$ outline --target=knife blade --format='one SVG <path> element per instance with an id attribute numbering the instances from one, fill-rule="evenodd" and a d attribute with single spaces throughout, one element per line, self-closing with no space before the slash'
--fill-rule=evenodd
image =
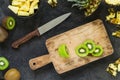
<path id="1" fill-rule="evenodd" d="M 23 37 L 13 42 L 12 45 L 13 48 L 17 48 L 22 44 L 28 41 L 32 38 L 36 36 L 38 36 L 38 37 L 46 32 L 50 30 L 62 22 L 66 19 L 71 15 L 71 13 L 68 13 L 64 14 L 50 21 L 42 26 L 39 27 L 35 30 L 29 33 Z"/>

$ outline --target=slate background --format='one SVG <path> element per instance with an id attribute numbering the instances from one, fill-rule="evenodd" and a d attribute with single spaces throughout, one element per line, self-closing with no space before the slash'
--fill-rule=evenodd
<path id="1" fill-rule="evenodd" d="M 68 3 L 67 0 L 58 0 L 58 4 L 57 7 L 53 8 L 52 8 L 47 4 L 47 0 L 41 0 L 40 8 L 36 15 L 30 17 L 22 18 L 15 15 L 6 7 L 9 5 L 9 0 L 0 0 L 0 6 L 2 9 L 5 15 L 9 15 L 14 17 L 16 20 L 16 26 L 14 30 L 10 31 L 9 32 L 9 36 L 7 40 L 3 43 L 0 44 L 0 56 L 5 56 L 10 62 L 10 67 L 8 68 L 12 68 L 14 67 L 18 69 L 21 73 L 21 80 L 119 80 L 120 76 L 120 74 L 119 73 L 117 77 L 113 77 L 105 71 L 105 70 L 109 63 L 113 62 L 114 61 L 118 58 L 120 57 L 120 39 L 116 38 L 111 36 L 111 33 L 117 29 L 115 26 L 105 21 L 105 16 L 108 14 L 107 9 L 109 6 L 102 2 L 98 9 L 92 16 L 85 18 L 83 14 L 83 11 L 79 11 L 79 10 L 75 8 L 71 8 L 71 3 Z M 56 72 L 52 64 L 50 64 L 42 68 L 35 71 L 32 71 L 29 67 L 28 63 L 29 59 L 49 53 L 48 52 L 45 45 L 46 38 L 47 39 L 61 33 L 69 30 L 86 23 L 92 21 L 96 19 L 100 19 L 103 20 L 104 24 L 110 38 L 112 44 L 115 51 L 114 51 L 113 55 L 110 56 L 105 58 L 91 63 L 85 66 L 78 68 L 66 73 L 60 75 L 56 73 Z M 17 39 L 18 39 L 37 28 L 38 26 L 42 25 L 51 20 L 67 12 L 72 12 L 72 15 L 65 21 L 51 30 L 46 33 L 40 37 L 36 37 L 20 47 L 19 49 L 15 49 L 11 48 L 11 43 Z M 5 71 L 1 73 L 3 76 L 6 71 Z M 119 6 L 118 9 L 120 8 Z"/>

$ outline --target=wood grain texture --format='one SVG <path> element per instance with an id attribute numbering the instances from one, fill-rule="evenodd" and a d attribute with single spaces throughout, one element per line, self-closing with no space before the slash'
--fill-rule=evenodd
<path id="1" fill-rule="evenodd" d="M 76 68 L 87 64 L 94 61 L 102 58 L 112 54 L 113 53 L 113 49 L 110 41 L 105 28 L 101 20 L 98 19 L 98 20 L 93 21 L 89 23 L 83 25 L 69 31 L 63 33 L 59 35 L 55 36 L 51 38 L 46 41 L 46 45 L 48 49 L 50 56 L 51 61 L 52 61 L 56 71 L 60 74 L 71 70 Z M 94 57 L 90 56 L 84 57 L 83 58 L 76 55 L 75 51 L 75 47 L 82 43 L 86 40 L 89 39 L 94 40 L 95 43 L 101 45 L 103 47 L 104 51 L 103 55 L 100 57 Z M 58 54 L 58 46 L 62 44 L 66 44 L 69 52 L 70 58 L 65 59 L 65 58 L 60 57 Z"/>

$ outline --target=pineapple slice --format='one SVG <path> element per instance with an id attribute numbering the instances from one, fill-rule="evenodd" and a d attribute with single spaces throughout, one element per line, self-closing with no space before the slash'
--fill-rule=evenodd
<path id="1" fill-rule="evenodd" d="M 29 16 L 29 13 L 24 11 L 18 11 L 18 15 L 21 16 Z"/>
<path id="2" fill-rule="evenodd" d="M 19 7 L 14 7 L 16 6 L 9 5 L 8 8 L 16 14 L 18 13 Z"/>

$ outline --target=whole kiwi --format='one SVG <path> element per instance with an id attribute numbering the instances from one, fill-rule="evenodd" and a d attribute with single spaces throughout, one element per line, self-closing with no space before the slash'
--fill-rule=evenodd
<path id="1" fill-rule="evenodd" d="M 0 42 L 4 42 L 7 38 L 8 37 L 8 33 L 4 28 L 0 27 Z"/>
<path id="2" fill-rule="evenodd" d="M 20 80 L 20 78 L 21 76 L 19 71 L 15 68 L 12 68 L 10 69 L 5 73 L 4 78 L 6 80 Z"/>

